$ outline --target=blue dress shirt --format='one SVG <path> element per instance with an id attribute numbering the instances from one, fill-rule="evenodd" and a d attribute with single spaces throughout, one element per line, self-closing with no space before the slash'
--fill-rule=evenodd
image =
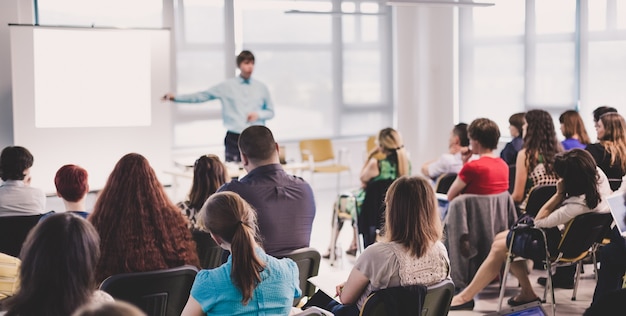
<path id="1" fill-rule="evenodd" d="M 174 98 L 174 102 L 191 103 L 199 103 L 217 99 L 221 101 L 223 110 L 222 111 L 223 122 L 224 126 L 228 131 L 239 134 L 247 127 L 253 125 L 265 125 L 265 121 L 274 117 L 274 106 L 272 102 L 266 85 L 258 81 L 251 78 L 245 79 L 239 76 L 227 80 L 204 91 L 192 94 L 183 95 L 179 95 Z M 258 121 L 247 122 L 247 115 L 252 112 L 258 113 Z"/>

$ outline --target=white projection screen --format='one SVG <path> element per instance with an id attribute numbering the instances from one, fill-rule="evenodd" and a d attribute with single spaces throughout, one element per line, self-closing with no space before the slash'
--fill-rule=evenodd
<path id="1" fill-rule="evenodd" d="M 144 155 L 159 174 L 171 164 L 171 137 L 170 110 L 167 103 L 161 102 L 160 97 L 170 90 L 170 31 L 162 29 L 131 29 L 56 27 L 21 25 L 10 25 L 14 137 L 14 144 L 28 148 L 34 154 L 35 162 L 31 172 L 33 177 L 32 185 L 41 188 L 47 193 L 54 193 L 54 174 L 63 164 L 76 164 L 88 169 L 91 189 L 102 188 L 115 164 L 125 153 L 135 152 Z"/>

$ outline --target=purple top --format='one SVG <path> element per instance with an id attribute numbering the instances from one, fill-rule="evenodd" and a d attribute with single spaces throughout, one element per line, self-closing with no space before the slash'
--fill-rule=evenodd
<path id="1" fill-rule="evenodd" d="M 274 256 L 278 256 L 297 249 L 309 247 L 312 225 L 316 210 L 313 192 L 309 184 L 300 177 L 287 174 L 280 164 L 272 164 L 254 168 L 243 178 L 224 184 L 217 192 L 230 191 L 237 193 L 256 209 L 259 229 L 260 234 L 262 238 L 261 243 L 267 254 Z"/>
<path id="2" fill-rule="evenodd" d="M 581 149 L 585 149 L 586 145 L 581 143 L 578 139 L 570 138 L 563 140 L 561 143 L 564 149 L 564 150 L 568 150 L 577 148 Z"/>

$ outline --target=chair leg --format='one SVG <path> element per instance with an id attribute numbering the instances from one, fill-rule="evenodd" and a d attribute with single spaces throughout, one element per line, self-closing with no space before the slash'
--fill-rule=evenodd
<path id="1" fill-rule="evenodd" d="M 576 263 L 576 267 L 575 280 L 573 292 L 571 300 L 574 301 L 576 300 L 577 289 L 578 287 L 580 275 L 580 273 L 582 265 L 582 260 L 580 260 Z"/>
<path id="2" fill-rule="evenodd" d="M 498 307 L 497 312 L 501 311 L 502 303 L 504 295 L 506 288 L 506 282 L 510 267 L 513 258 L 512 257 L 509 250 L 509 253 L 506 260 L 505 265 L 504 271 L 501 280 L 501 285 L 499 297 L 498 302 Z"/>
<path id="3" fill-rule="evenodd" d="M 336 245 L 338 237 L 340 231 L 339 222 L 341 220 L 338 216 L 338 210 L 336 207 L 333 212 L 333 217 L 331 241 L 329 249 L 329 257 L 330 265 L 332 266 L 335 264 L 336 260 L 337 249 Z"/>
<path id="4" fill-rule="evenodd" d="M 546 265 L 547 265 L 546 269 L 548 272 L 547 280 L 546 285 L 544 289 L 544 302 L 547 302 L 546 296 L 547 296 L 548 289 L 551 293 L 552 311 L 552 315 L 555 316 L 556 314 L 556 306 L 554 290 L 552 276 L 551 268 L 552 270 L 551 262 L 549 258 L 547 258 Z"/>

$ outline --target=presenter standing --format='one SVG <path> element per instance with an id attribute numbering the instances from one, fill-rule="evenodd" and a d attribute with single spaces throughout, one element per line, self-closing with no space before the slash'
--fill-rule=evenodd
<path id="1" fill-rule="evenodd" d="M 266 85 L 251 78 L 255 63 L 254 55 L 250 51 L 244 50 L 236 58 L 237 65 L 240 70 L 239 77 L 228 79 L 204 91 L 185 95 L 175 95 L 171 93 L 164 95 L 163 99 L 180 103 L 199 103 L 219 99 L 222 104 L 222 110 L 223 124 L 227 131 L 224 141 L 225 149 L 225 161 L 241 162 L 238 144 L 239 134 L 247 127 L 253 125 L 265 125 L 265 121 L 274 117 L 274 107 Z"/>

